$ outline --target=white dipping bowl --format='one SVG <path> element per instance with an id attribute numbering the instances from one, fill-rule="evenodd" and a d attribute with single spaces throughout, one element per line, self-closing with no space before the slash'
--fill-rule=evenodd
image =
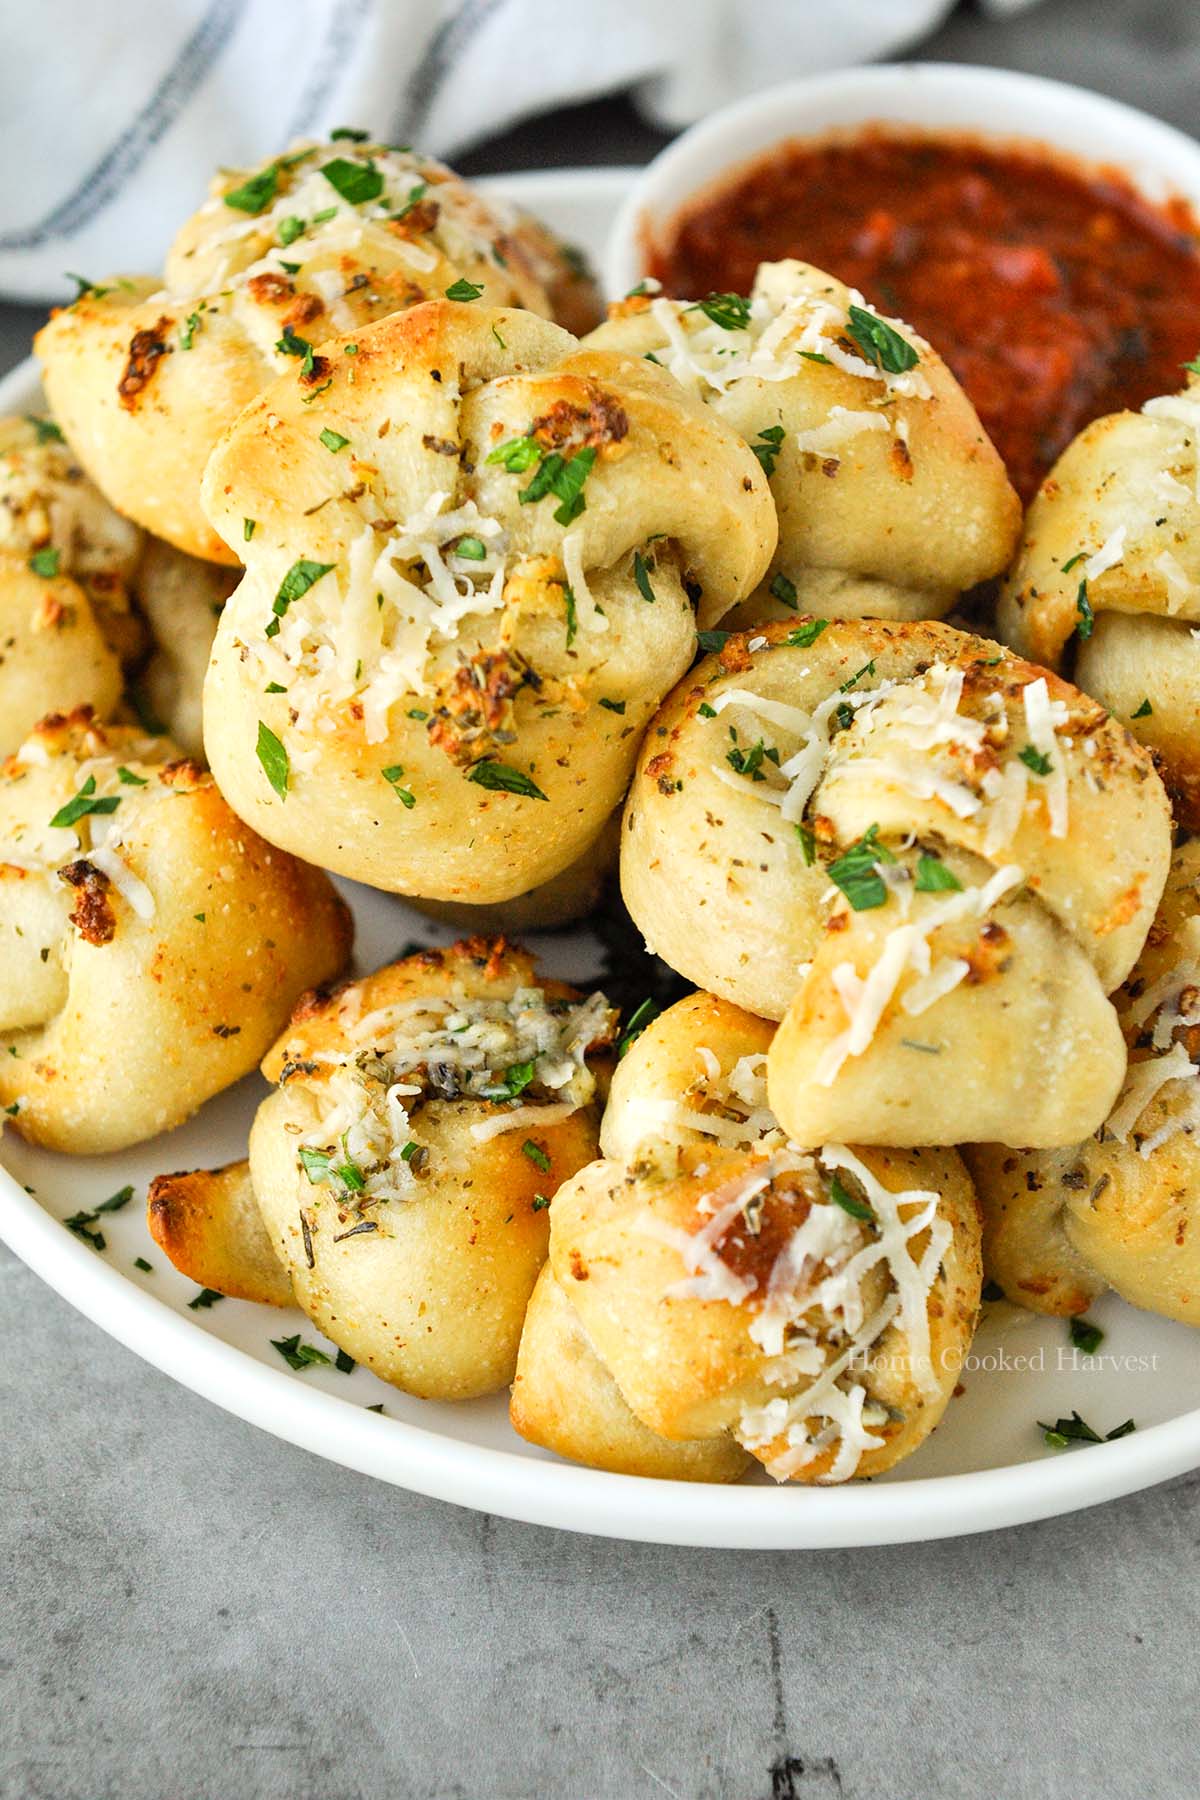
<path id="1" fill-rule="evenodd" d="M 685 132 L 642 171 L 620 211 L 609 238 L 604 268 L 605 285 L 612 298 L 623 295 L 646 275 L 646 246 L 665 241 L 679 212 L 710 189 L 718 189 L 777 145 L 875 125 L 968 135 L 980 140 L 1045 148 L 1091 167 L 1117 168 L 1151 202 L 1183 198 L 1200 214 L 1200 143 L 1134 108 L 1076 86 L 1025 74 L 966 65 L 913 63 L 864 67 L 803 78 L 757 93 L 711 115 Z"/>

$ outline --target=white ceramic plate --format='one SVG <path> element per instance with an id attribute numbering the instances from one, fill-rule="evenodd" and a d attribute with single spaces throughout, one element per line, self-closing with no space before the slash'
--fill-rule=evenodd
<path id="1" fill-rule="evenodd" d="M 1012 1524 L 1079 1508 L 1138 1489 L 1200 1464 L 1200 1334 L 1106 1300 L 1092 1311 L 1106 1333 L 1098 1361 L 1089 1366 L 1070 1347 L 1063 1322 L 1034 1319 L 1002 1303 L 990 1308 L 958 1397 L 929 1444 L 895 1473 L 872 1484 L 836 1489 L 777 1488 L 765 1479 L 731 1487 L 639 1480 L 566 1465 L 523 1443 L 508 1426 L 505 1397 L 457 1405 L 418 1401 L 392 1390 L 361 1368 L 346 1376 L 332 1368 L 290 1372 L 269 1342 L 300 1330 L 309 1342 L 324 1342 L 302 1316 L 226 1299 L 206 1310 L 188 1310 L 196 1288 L 170 1267 L 147 1235 L 143 1205 L 147 1180 L 162 1170 L 211 1166 L 241 1155 L 263 1084 L 253 1077 L 211 1103 L 188 1125 L 130 1154 L 75 1160 L 32 1149 L 6 1130 L 0 1174 L 0 1233 L 21 1258 L 75 1307 L 146 1360 L 225 1409 L 329 1459 L 419 1492 L 530 1522 L 631 1539 L 732 1548 L 819 1548 L 931 1539 Z M 633 171 L 564 171 L 504 178 L 494 186 L 531 206 L 597 257 Z M 393 955 L 409 940 L 448 942 L 450 936 L 392 897 L 346 886 L 358 921 L 358 961 L 364 970 Z M 1102 1432 L 1133 1416 L 1139 1430 L 1113 1444 L 1049 1452 L 1035 1424 L 1075 1410 Z M 584 980 L 598 968 L 598 949 L 584 933 L 534 941 L 550 973 Z M 98 1254 L 60 1223 L 128 1184 L 136 1199 L 101 1222 L 107 1248 Z M 0 385 L 0 412 L 31 410 L 39 404 L 36 373 L 27 363 Z M 154 1265 L 148 1274 L 134 1267 L 139 1255 Z M 366 1410 L 382 1400 L 384 1417 Z"/>

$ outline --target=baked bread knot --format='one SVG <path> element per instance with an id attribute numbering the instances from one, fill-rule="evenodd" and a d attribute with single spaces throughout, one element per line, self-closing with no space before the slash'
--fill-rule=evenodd
<path id="1" fill-rule="evenodd" d="M 650 363 L 580 348 L 565 331 L 530 314 L 443 301 L 412 309 L 323 350 L 320 392 L 295 373 L 282 379 L 238 418 L 209 463 L 203 497 L 215 527 L 246 558 L 247 574 L 223 614 L 205 690 L 205 742 L 218 782 L 235 809 L 271 840 L 371 885 L 427 898 L 477 904 L 508 900 L 550 880 L 586 852 L 623 796 L 646 721 L 694 656 L 696 616 L 706 625 L 759 579 L 775 538 L 772 502 L 758 464 L 736 435 Z"/>
<path id="2" fill-rule="evenodd" d="M 52 419 L 31 416 L 0 418 L 0 751 L 12 752 L 43 716 L 58 706 L 89 705 L 102 717 L 116 708 L 122 689 L 122 664 L 144 648 L 144 632 L 131 603 L 143 541 L 140 530 L 115 514 L 88 479 Z"/>
<path id="3" fill-rule="evenodd" d="M 584 995 L 539 976 L 531 957 L 502 940 L 477 939 L 411 956 L 333 992 L 309 996 L 262 1065 L 276 1091 L 259 1108 L 250 1139 L 250 1177 L 275 1252 L 290 1275 L 297 1302 L 320 1329 L 378 1376 L 416 1395 L 454 1400 L 491 1392 L 511 1382 L 526 1305 L 546 1254 L 549 1202 L 558 1184 L 597 1154 L 598 1090 L 616 1017 L 601 994 Z"/>
<path id="4" fill-rule="evenodd" d="M 204 674 L 220 608 L 234 583 L 233 572 L 193 559 L 156 540 L 116 513 L 85 475 L 53 419 L 31 416 L 0 419 L 0 751 L 11 754 L 48 713 L 89 705 L 96 719 L 107 719 L 118 711 L 127 683 L 187 754 L 201 756 L 200 701 Z"/>
<path id="5" fill-rule="evenodd" d="M 1129 1048 L 1128 1074 L 1116 1103 L 1099 1132 L 1082 1142 L 1050 1152 L 1017 1152 L 995 1145 L 974 1146 L 963 1152 L 974 1173 L 984 1216 L 987 1271 L 1013 1301 L 1040 1313 L 1079 1314 L 1109 1286 L 1134 1305 L 1200 1326 L 1200 1236 L 1192 1216 L 1200 1179 L 1200 1085 L 1200 839 L 1192 838 L 1176 849 L 1160 909 L 1136 969 L 1114 999 Z"/>
<path id="6" fill-rule="evenodd" d="M 730 1480 L 739 1472 L 739 1445 L 780 1479 L 826 1484 L 881 1473 L 917 1448 L 941 1417 L 953 1392 L 977 1317 L 981 1280 L 978 1215 L 970 1180 L 954 1151 L 899 1151 L 827 1145 L 815 1156 L 790 1143 L 766 1102 L 766 1064 L 773 1028 L 710 994 L 693 994 L 651 1024 L 618 1066 L 601 1130 L 603 1156 L 561 1187 L 551 1207 L 550 1271 L 533 1304 L 514 1385 L 512 1417 L 520 1433 L 565 1455 L 625 1472 Z M 557 1357 L 566 1355 L 577 1375 L 568 1389 Z"/>
<path id="7" fill-rule="evenodd" d="M 22 1136 L 54 1149 L 90 1154 L 120 1149 L 171 1128 L 255 1066 L 304 989 L 339 972 L 348 957 L 353 932 L 348 911 L 324 875 L 263 843 L 229 810 L 208 774 L 180 756 L 172 741 L 123 726 L 101 727 L 85 708 L 44 720 L 0 769 L 0 1028 L 6 1050 L 0 1069 L 0 1102 Z"/>
<path id="8" fill-rule="evenodd" d="M 239 556 L 214 533 L 199 506 L 200 480 L 210 452 L 229 421 L 283 370 L 299 368 L 314 388 L 321 382 L 314 346 L 337 334 L 344 342 L 371 321 L 450 290 L 479 294 L 484 303 L 520 306 L 585 329 L 595 318 L 590 281 L 576 254 L 555 241 L 544 227 L 499 202 L 483 199 L 444 165 L 412 152 L 363 141 L 304 142 L 253 171 L 222 171 L 208 200 L 182 227 L 168 255 L 163 276 L 123 279 L 88 288 L 40 332 L 35 343 L 52 407 L 87 471 L 118 511 L 193 555 L 236 564 Z"/>
<path id="9" fill-rule="evenodd" d="M 832 617 L 940 618 L 962 591 L 1005 570 L 1020 532 L 1020 502 L 969 400 L 936 351 L 904 322 L 885 318 L 837 279 L 801 261 L 761 264 L 749 299 L 725 294 L 687 303 L 638 290 L 609 308 L 609 320 L 588 337 L 588 344 L 654 358 L 745 438 L 767 472 L 779 519 L 779 544 L 766 580 L 730 620 L 737 625 L 810 612 Z"/>
<path id="10" fill-rule="evenodd" d="M 686 977 L 782 1025 L 770 1051 L 772 1104 L 792 1139 L 810 1148 L 829 1140 L 911 1145 L 991 1140 L 1044 1146 L 1075 1142 L 1102 1123 L 1122 1083 L 1126 1055 L 1115 1011 L 1105 996 L 1124 980 L 1141 950 L 1164 884 L 1170 855 L 1170 808 L 1149 756 L 1095 701 L 995 644 L 938 624 L 806 620 L 731 637 L 679 685 L 648 732 L 626 808 L 620 875 L 627 906 L 654 950 Z"/>
<path id="11" fill-rule="evenodd" d="M 1049 472 L 1030 508 L 1018 557 L 1000 597 L 998 629 L 1021 653 L 1056 670 L 1065 669 L 1157 754 L 1183 824 L 1200 827 L 1200 646 L 1193 635 L 1200 619 L 1200 379 L 1193 373 L 1181 393 L 1150 399 L 1140 413 L 1124 412 L 1098 419 L 1081 432 Z"/>

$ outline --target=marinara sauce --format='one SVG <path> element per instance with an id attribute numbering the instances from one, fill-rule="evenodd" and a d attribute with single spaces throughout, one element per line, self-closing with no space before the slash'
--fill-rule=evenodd
<path id="1" fill-rule="evenodd" d="M 1182 386 L 1181 365 L 1200 352 L 1200 225 L 1183 201 L 1155 208 L 1114 170 L 1093 174 L 1040 154 L 952 137 L 899 136 L 881 130 L 838 141 L 786 144 L 680 214 L 666 243 L 651 248 L 649 266 L 668 294 L 685 298 L 717 291 L 749 293 L 758 262 L 795 255 L 841 277 L 883 311 L 908 321 L 941 352 L 972 399 L 1021 496 L 1028 499 L 1056 457 L 1088 421 Z"/>

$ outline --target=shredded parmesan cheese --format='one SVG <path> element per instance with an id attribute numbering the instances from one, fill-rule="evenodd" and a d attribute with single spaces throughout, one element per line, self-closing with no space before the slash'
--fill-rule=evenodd
<path id="1" fill-rule="evenodd" d="M 921 918 L 899 925 L 887 934 L 882 951 L 864 980 L 850 962 L 837 964 L 830 976 L 848 1021 L 847 1028 L 830 1043 L 817 1064 L 813 1079 L 820 1085 L 831 1088 L 847 1058 L 862 1055 L 870 1045 L 906 973 L 911 969 L 920 977 L 930 978 L 934 968 L 929 940 L 938 929 L 968 917 L 982 918 L 1025 878 L 1017 865 L 1004 865 L 981 886 L 966 889 L 928 907 Z M 967 965 L 959 959 L 940 959 L 936 981 L 917 988 L 916 1011 L 924 1011 L 959 984 L 967 972 Z"/>

